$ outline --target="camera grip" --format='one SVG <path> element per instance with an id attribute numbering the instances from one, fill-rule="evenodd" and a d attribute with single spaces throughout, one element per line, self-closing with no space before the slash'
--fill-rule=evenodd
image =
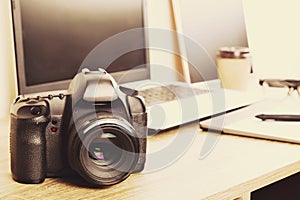
<path id="1" fill-rule="evenodd" d="M 34 121 L 33 119 L 18 119 L 11 115 L 11 124 L 10 143 L 11 163 L 11 167 L 12 177 L 15 181 L 23 183 L 39 183 L 43 182 L 46 176 L 46 148 L 45 129 L 48 122 L 47 120 Z"/>

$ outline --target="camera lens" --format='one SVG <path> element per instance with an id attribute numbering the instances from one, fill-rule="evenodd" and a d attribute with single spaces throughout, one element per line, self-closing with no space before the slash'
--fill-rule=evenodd
<path id="1" fill-rule="evenodd" d="M 122 149 L 120 148 L 121 144 L 119 144 L 120 140 L 118 140 L 116 136 L 114 134 L 110 133 L 105 133 L 107 134 L 102 134 L 101 139 L 96 139 L 90 144 L 88 148 L 89 154 L 90 159 L 97 165 L 104 166 L 109 166 L 116 163 L 121 159 L 122 153 Z"/>
<path id="2" fill-rule="evenodd" d="M 70 136 L 70 142 L 68 146 L 68 157 L 70 166 L 80 175 L 86 180 L 94 185 L 101 186 L 106 186 L 115 184 L 121 182 L 129 176 L 136 166 L 139 155 L 138 139 L 131 135 L 135 135 L 134 130 L 128 122 L 114 118 L 110 119 L 104 119 L 95 121 L 82 128 L 77 132 L 74 127 Z"/>

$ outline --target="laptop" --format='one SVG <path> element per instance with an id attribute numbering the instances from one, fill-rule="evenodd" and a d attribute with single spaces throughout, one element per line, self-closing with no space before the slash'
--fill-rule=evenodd
<path id="1" fill-rule="evenodd" d="M 11 0 L 14 26 L 14 32 L 19 95 L 48 94 L 54 91 L 65 92 L 71 79 L 85 67 L 95 71 L 99 68 L 104 68 L 123 86 L 138 90 L 140 95 L 144 96 L 149 115 L 149 128 L 155 130 L 163 130 L 199 119 L 215 115 L 247 105 L 257 99 L 251 95 L 221 89 L 214 62 L 211 55 L 206 51 L 207 47 L 203 47 L 189 37 L 181 37 L 179 33 L 168 30 L 148 28 L 147 2 L 143 0 L 114 0 L 113 2 L 93 0 L 89 1 L 65 0 L 58 1 L 20 0 Z M 174 73 L 174 66 L 165 66 L 153 63 L 153 53 L 156 49 L 181 55 L 180 62 L 183 69 L 179 75 L 185 78 L 183 82 L 176 81 L 172 82 L 163 80 L 169 73 Z M 170 17 L 176 20 L 176 28 L 183 31 L 182 36 L 188 29 L 185 25 L 189 24 L 187 10 L 181 12 L 180 8 L 187 8 L 186 5 L 179 5 L 174 1 L 174 16 Z M 228 40 L 237 39 L 235 45 L 245 45 L 246 40 L 245 36 L 229 38 L 224 36 L 222 43 L 212 43 L 216 48 Z M 192 1 L 181 1 L 182 4 L 187 2 L 190 7 L 194 7 Z M 174 48 L 174 41 L 179 46 Z M 243 21 L 240 28 L 244 30 Z M 221 15 L 218 20 L 223 20 Z M 243 11 L 239 8 L 239 14 Z M 160 59 L 166 59 L 163 55 Z M 203 37 L 202 42 L 207 40 Z M 190 76 L 190 80 L 185 79 Z"/>

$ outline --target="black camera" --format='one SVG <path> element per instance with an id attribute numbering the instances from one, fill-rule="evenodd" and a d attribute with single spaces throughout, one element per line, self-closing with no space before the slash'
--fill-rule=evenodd
<path id="1" fill-rule="evenodd" d="M 106 186 L 115 184 L 125 180 L 131 173 L 143 171 L 145 162 L 147 127 L 147 115 L 143 100 L 134 90 L 118 86 L 113 78 L 105 70 L 93 71 L 85 70 L 77 74 L 71 82 L 67 94 L 50 94 L 43 96 L 31 97 L 19 96 L 12 105 L 11 114 L 11 132 L 10 136 L 11 168 L 13 180 L 24 183 L 42 183 L 46 177 L 59 177 L 71 174 L 78 174 L 89 183 L 95 186 Z"/>

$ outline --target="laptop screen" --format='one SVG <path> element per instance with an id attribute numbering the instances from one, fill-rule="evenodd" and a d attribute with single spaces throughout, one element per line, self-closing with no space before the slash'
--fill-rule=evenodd
<path id="1" fill-rule="evenodd" d="M 188 60 L 194 62 L 190 63 L 190 71 L 192 82 L 206 81 L 210 80 L 217 79 L 218 75 L 215 61 L 217 52 L 220 47 L 227 46 L 242 46 L 246 47 L 248 46 L 243 7 L 243 0 L 232 0 L 228 1 L 210 0 L 205 1 L 187 0 L 178 0 L 178 8 L 177 13 L 181 20 L 182 27 L 182 31 L 185 37 L 185 47 Z"/>
<path id="2" fill-rule="evenodd" d="M 96 0 L 62 0 L 58 1 L 48 0 L 12 0 L 14 27 L 19 93 L 24 94 L 51 90 L 66 89 L 70 81 L 80 69 L 85 67 L 91 70 L 97 70 L 97 68 L 104 68 L 114 76 L 119 81 L 125 82 L 143 79 L 149 77 L 149 69 L 147 65 L 147 56 L 145 48 L 145 37 L 143 29 L 144 25 L 144 7 L 143 0 L 116 0 L 112 1 Z M 127 74 L 126 78 L 122 78 L 123 74 Z M 130 30 L 139 30 L 131 33 Z M 126 31 L 128 32 L 130 36 L 126 36 Z M 124 38 L 130 38 L 125 41 Z"/>

